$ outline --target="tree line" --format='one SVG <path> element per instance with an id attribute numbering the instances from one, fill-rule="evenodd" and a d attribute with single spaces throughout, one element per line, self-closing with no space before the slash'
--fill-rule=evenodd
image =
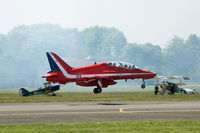
<path id="1" fill-rule="evenodd" d="M 58 25 L 44 24 L 38 24 L 27 26 L 24 25 L 16 27 L 6 34 L 0 34 L 0 82 L 0 88 L 18 88 L 23 86 L 34 87 L 39 87 L 45 81 L 40 77 L 50 70 L 45 53 L 49 51 L 56 52 L 60 57 L 75 58 L 88 58 L 94 61 L 123 61 L 131 63 L 139 67 L 159 73 L 162 75 L 183 75 L 191 77 L 191 83 L 200 83 L 200 39 L 196 34 L 192 34 L 186 39 L 180 38 L 176 36 L 169 41 L 167 46 L 163 49 L 158 45 L 150 43 L 140 44 L 127 42 L 126 38 L 123 33 L 115 28 L 100 27 L 98 26 L 87 28 L 83 30 L 73 29 L 65 29 Z M 76 65 L 72 62 L 69 62 L 70 65 Z"/>

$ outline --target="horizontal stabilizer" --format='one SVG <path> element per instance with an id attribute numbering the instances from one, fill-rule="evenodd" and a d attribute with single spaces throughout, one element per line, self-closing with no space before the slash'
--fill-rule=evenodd
<path id="1" fill-rule="evenodd" d="M 50 72 L 41 77 L 44 78 L 56 76 L 59 74 L 56 72 Z"/>

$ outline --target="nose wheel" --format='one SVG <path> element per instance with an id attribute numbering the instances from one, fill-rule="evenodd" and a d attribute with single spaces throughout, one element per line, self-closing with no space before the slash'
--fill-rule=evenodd
<path id="1" fill-rule="evenodd" d="M 145 87 L 145 82 L 143 78 L 142 80 L 143 84 L 142 83 L 141 87 L 143 90 L 146 86 Z"/>
<path id="2" fill-rule="evenodd" d="M 98 86 L 96 89 L 95 87 L 93 91 L 96 95 L 97 94 L 102 92 L 102 88 Z"/>
<path id="3" fill-rule="evenodd" d="M 142 84 L 141 87 L 143 89 L 146 87 L 145 84 Z"/>

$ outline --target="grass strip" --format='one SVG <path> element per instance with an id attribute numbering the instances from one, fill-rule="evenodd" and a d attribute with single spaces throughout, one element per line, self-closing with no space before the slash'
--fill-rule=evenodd
<path id="1" fill-rule="evenodd" d="M 129 92 L 123 93 L 103 93 L 99 94 L 87 93 L 67 93 L 65 92 L 61 93 L 57 93 L 56 92 L 57 96 L 41 95 L 39 95 L 24 97 L 19 96 L 19 94 L 15 92 L 11 93 L 1 93 L 0 91 L 0 103 L 4 103 L 23 102 L 57 102 L 76 101 L 84 102 L 89 101 L 167 101 L 171 100 L 175 101 L 188 100 L 200 100 L 200 94 L 195 94 L 189 95 L 185 94 L 165 95 L 155 95 L 151 92 L 133 92 L 127 93 Z"/>
<path id="2" fill-rule="evenodd" d="M 85 123 L 73 123 L 53 124 L 32 124 L 4 125 L 0 125 L 0 133 L 40 133 L 38 132 L 47 133 L 142 133 L 172 133 L 199 133 L 200 131 L 200 121 L 151 121 L 149 122 L 105 122 Z"/>

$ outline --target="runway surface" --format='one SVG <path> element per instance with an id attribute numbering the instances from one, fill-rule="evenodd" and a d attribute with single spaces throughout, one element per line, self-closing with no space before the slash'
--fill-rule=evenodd
<path id="1" fill-rule="evenodd" d="M 58 102 L 36 103 L 0 103 L 0 124 L 8 124 L 31 123 L 48 123 L 79 122 L 91 122 L 114 121 L 137 121 L 160 120 L 200 120 L 200 101 L 125 101 L 121 102 L 115 101 L 117 102 Z"/>

